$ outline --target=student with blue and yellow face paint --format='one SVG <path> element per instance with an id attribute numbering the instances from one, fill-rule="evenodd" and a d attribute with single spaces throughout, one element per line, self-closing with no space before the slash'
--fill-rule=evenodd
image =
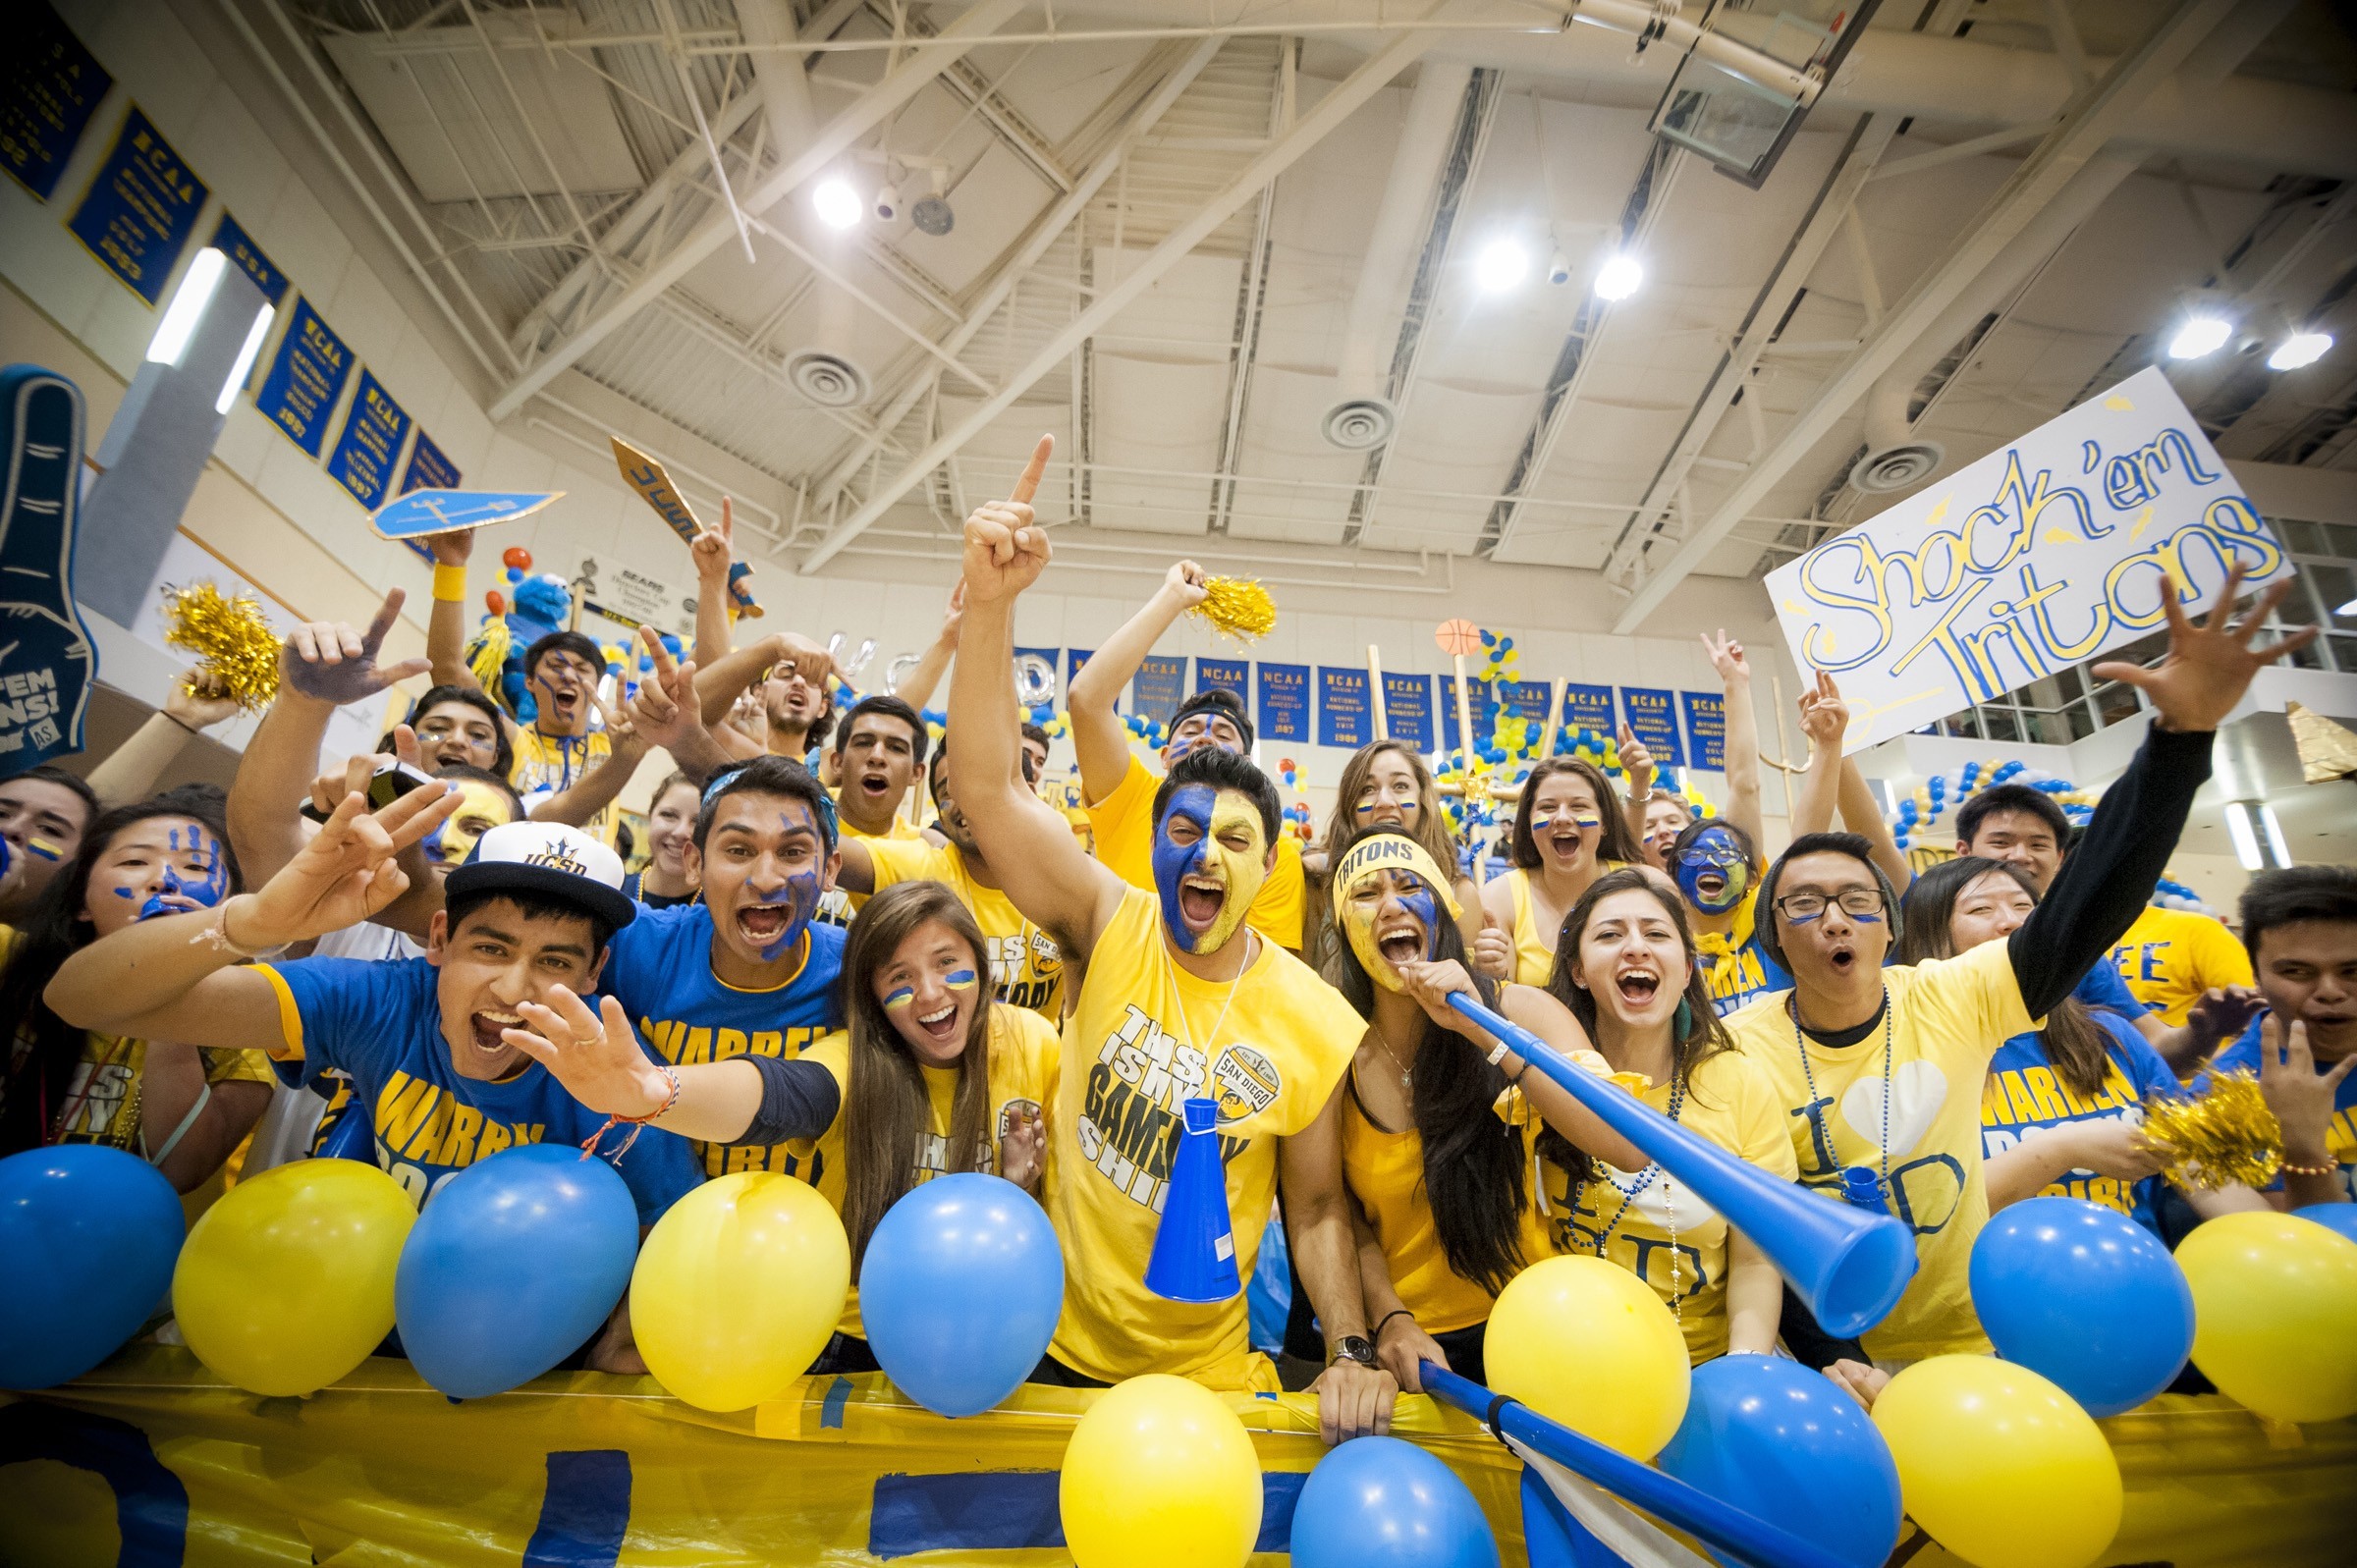
<path id="1" fill-rule="evenodd" d="M 1763 865 L 1750 835 L 1731 822 L 1703 818 L 1688 825 L 1672 842 L 1668 853 L 1669 869 L 1684 902 L 1714 1012 L 1723 1017 L 1770 993 L 1790 988 L 1791 978 L 1769 954 L 1757 936 L 1757 883 Z"/>
<path id="2" fill-rule="evenodd" d="M 995 1003 L 983 984 L 988 967 L 982 935 L 953 892 L 935 883 L 895 885 L 871 899 L 852 928 L 845 972 L 851 1021 L 794 1060 L 756 1054 L 667 1070 L 647 1059 L 625 1016 L 609 1002 L 601 1019 L 578 1000 L 523 1009 L 533 1032 L 519 1042 L 591 1110 L 667 1129 L 714 1146 L 791 1147 L 801 1175 L 844 1216 L 855 1277 L 876 1222 L 911 1187 L 951 1171 L 992 1171 L 1037 1194 L 1046 1161 L 1041 1108 L 1053 1097 L 1060 1047 L 1053 1027 L 1034 1010 Z M 874 1372 L 854 1288 L 816 1373 Z"/>

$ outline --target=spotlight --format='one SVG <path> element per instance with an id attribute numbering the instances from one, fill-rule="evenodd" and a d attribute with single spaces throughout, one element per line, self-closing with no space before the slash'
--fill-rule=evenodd
<path id="1" fill-rule="evenodd" d="M 1642 285 L 1645 275 L 1643 266 L 1633 257 L 1624 253 L 1612 256 L 1600 270 L 1593 287 L 1597 296 L 1609 301 L 1617 301 L 1632 296 Z"/>
<path id="2" fill-rule="evenodd" d="M 1482 288 L 1494 292 L 1511 288 L 1522 280 L 1530 265 L 1528 254 L 1518 243 L 1509 239 L 1499 239 L 1487 245 L 1476 259 L 1476 277 Z"/>
<path id="3" fill-rule="evenodd" d="M 1561 249 L 1557 249 L 1552 255 L 1548 273 L 1549 284 L 1560 286 L 1567 283 L 1571 275 L 1571 267 L 1568 259 Z"/>
<path id="4" fill-rule="evenodd" d="M 2167 346 L 2166 352 L 2172 359 L 2193 359 L 2212 353 L 2227 342 L 2232 332 L 2231 324 L 2222 317 L 2212 315 L 2197 315 L 2187 319 Z"/>
<path id="5" fill-rule="evenodd" d="M 874 202 L 875 217 L 881 222 L 891 222 L 900 212 L 900 196 L 896 187 L 886 183 L 877 192 Z"/>
<path id="6" fill-rule="evenodd" d="M 199 252 L 169 304 L 146 352 L 146 360 L 176 367 L 212 300 L 224 273 L 227 258 L 221 250 L 209 246 Z"/>
<path id="7" fill-rule="evenodd" d="M 2332 348 L 2335 340 L 2331 334 L 2317 332 L 2304 332 L 2293 335 L 2277 347 L 2266 362 L 2271 370 L 2283 371 L 2299 368 L 2315 362 Z"/>
<path id="8" fill-rule="evenodd" d="M 840 179 L 831 179 L 818 186 L 812 195 L 814 209 L 822 222 L 835 229 L 842 230 L 855 226 L 860 220 L 863 203 L 849 184 Z"/>

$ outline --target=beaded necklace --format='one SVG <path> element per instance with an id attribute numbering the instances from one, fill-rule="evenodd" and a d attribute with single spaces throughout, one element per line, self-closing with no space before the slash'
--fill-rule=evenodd
<path id="1" fill-rule="evenodd" d="M 1845 1193 L 1853 1202 L 1867 1181 L 1873 1181 L 1873 1194 L 1880 1207 L 1888 1214 L 1891 1177 L 1890 1121 L 1892 1073 L 1893 1007 L 1887 991 L 1884 1003 L 1884 1062 L 1882 1071 L 1883 1095 L 1881 1137 L 1881 1169 L 1879 1181 L 1870 1166 L 1839 1166 Z M 1808 1105 L 1813 1108 L 1820 1103 L 1798 1011 L 1796 992 L 1787 1002 L 1787 1011 L 1794 1024 L 1796 1050 L 1803 1069 Z M 1826 1147 L 1830 1155 L 1833 1145 L 1829 1128 Z"/>
<path id="2" fill-rule="evenodd" d="M 1679 1290 L 1676 1211 L 1668 1176 L 1657 1162 L 1648 1164 L 1633 1186 L 1624 1188 L 1608 1176 L 1603 1179 L 1622 1196 L 1611 1218 L 1597 1234 L 1593 1251 L 1598 1258 L 1606 1257 L 1609 1240 L 1638 1195 L 1659 1178 L 1663 1187 L 1670 1261 L 1670 1302 L 1682 1333 L 1682 1298 Z M 1685 1099 L 1686 1085 L 1685 1075 L 1673 1060 L 1672 1094 L 1666 1114 L 1673 1124 L 1679 1120 Z M 1571 1197 L 1575 1212 L 1580 1193 L 1575 1191 Z"/>

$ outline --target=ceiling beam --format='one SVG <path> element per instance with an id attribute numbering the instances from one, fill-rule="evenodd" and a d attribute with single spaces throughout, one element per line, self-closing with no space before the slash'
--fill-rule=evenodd
<path id="1" fill-rule="evenodd" d="M 1393 80 L 1428 47 L 1432 35 L 1419 30 L 1399 33 L 1343 81 L 1142 259 L 1136 268 L 1094 299 L 991 397 L 931 443 L 918 458 L 872 491 L 853 514 L 836 527 L 799 566 L 805 575 L 823 567 L 951 455 L 960 450 L 1040 379 L 1066 360 L 1075 346 L 1096 333 L 1148 289 L 1247 201 Z"/>
<path id="2" fill-rule="evenodd" d="M 908 57 L 828 123 L 818 135 L 744 192 L 740 205 L 747 212 L 764 212 L 821 171 L 934 80 L 955 61 L 1021 12 L 1025 0 L 979 0 L 935 39 L 911 42 Z M 495 398 L 487 411 L 494 422 L 510 417 L 562 370 L 570 367 L 739 232 L 728 212 L 709 214 L 691 233 L 544 352 Z"/>
<path id="3" fill-rule="evenodd" d="M 2186 0 L 2074 102 L 2057 128 L 2039 145 L 1959 237 L 1948 243 L 1945 260 L 1918 282 L 1827 382 L 1707 518 L 1690 531 L 1668 561 L 1652 568 L 1614 623 L 1616 634 L 1632 634 L 1670 594 L 1852 409 L 1862 396 L 1995 261 L 2116 134 L 2150 93 L 2169 79 L 2234 7 L 2234 0 Z"/>

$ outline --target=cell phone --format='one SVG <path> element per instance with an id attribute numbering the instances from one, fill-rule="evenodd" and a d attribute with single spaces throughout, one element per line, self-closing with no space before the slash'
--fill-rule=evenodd
<path id="1" fill-rule="evenodd" d="M 365 794 L 370 811 L 380 810 L 412 790 L 436 783 L 433 777 L 396 758 L 380 756 Z M 324 823 L 329 815 L 306 798 L 300 808 L 301 815 L 311 821 Z"/>

